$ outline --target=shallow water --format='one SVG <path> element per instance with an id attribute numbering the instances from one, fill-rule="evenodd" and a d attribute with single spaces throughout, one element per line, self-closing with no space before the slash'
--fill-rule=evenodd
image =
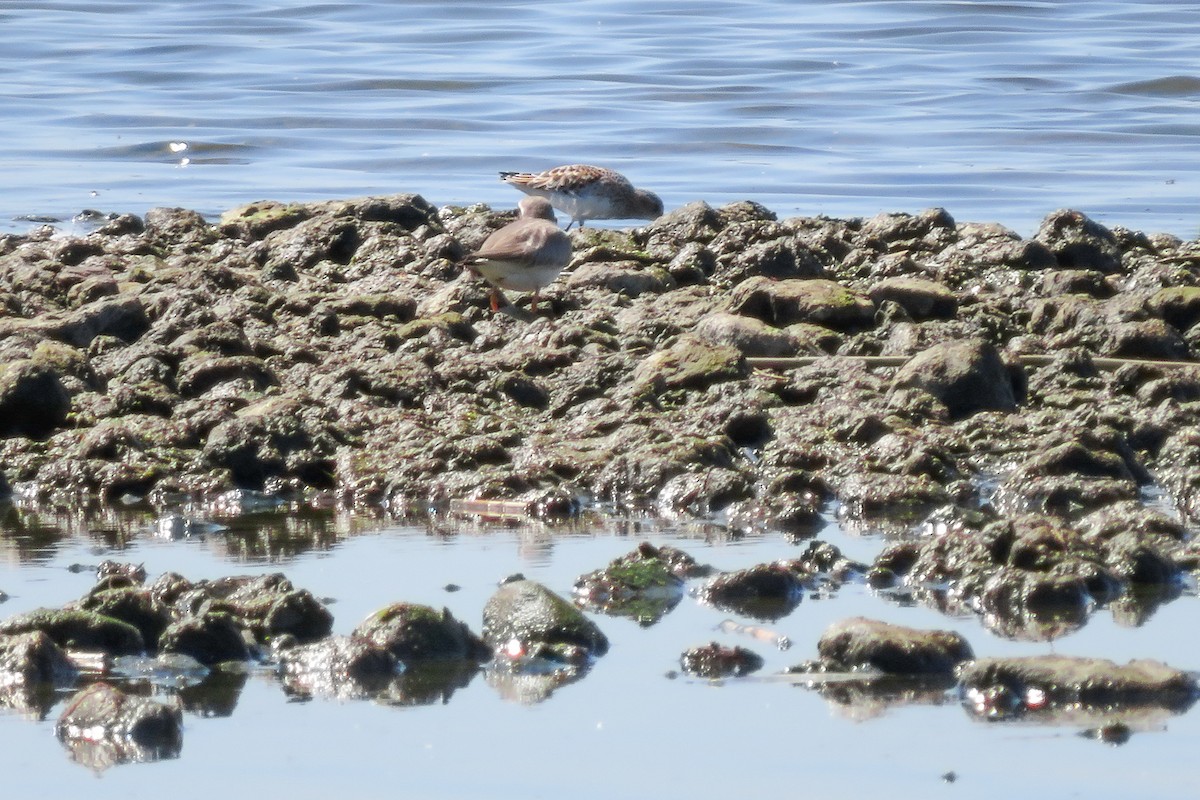
<path id="1" fill-rule="evenodd" d="M 1154 657 L 1183 668 L 1200 667 L 1200 651 L 1182 632 L 1194 628 L 1197 598 L 1190 593 L 1162 607 L 1140 628 L 1122 628 L 1102 609 L 1083 629 L 1054 643 L 1010 642 L 987 633 L 975 618 L 949 618 L 923 607 L 898 605 L 853 582 L 827 597 L 806 596 L 794 613 L 767 625 L 792 642 L 786 651 L 716 628 L 732 615 L 686 598 L 654 626 L 593 614 L 613 644 L 588 674 L 539 703 L 517 703 L 480 674 L 441 704 L 402 708 L 369 701 L 295 700 L 268 673 L 251 674 L 228 716 L 185 715 L 183 752 L 176 760 L 122 765 L 97 773 L 73 762 L 52 731 L 62 700 L 40 722 L 0 712 L 0 760 L 14 796 L 47 797 L 79 792 L 95 798 L 158 796 L 166 785 L 180 798 L 285 791 L 299 798 L 412 796 L 425 798 L 616 797 L 704 798 L 826 792 L 840 796 L 916 796 L 953 789 L 981 799 L 1024 796 L 1113 798 L 1178 796 L 1191 781 L 1190 757 L 1200 743 L 1198 712 L 1160 719 L 1119 748 L 1078 736 L 1081 727 L 976 722 L 949 691 L 927 706 L 840 705 L 778 676 L 780 670 L 814 656 L 817 639 L 830 622 L 860 614 L 916 626 L 949 628 L 965 634 L 978 655 L 1061 653 L 1114 658 Z M 110 558 L 144 564 L 151 577 L 172 569 L 192 579 L 278 571 L 332 604 L 336 633 L 347 633 L 370 613 L 398 599 L 444 606 L 479 631 L 481 609 L 501 578 L 518 571 L 566 595 L 576 577 L 628 552 L 641 540 L 675 544 L 702 561 L 727 570 L 797 555 L 801 546 L 772 533 L 731 540 L 719 524 L 594 519 L 593 524 L 496 526 L 443 518 L 430 528 L 388 527 L 378 521 L 347 516 L 271 514 L 219 521 L 228 529 L 174 541 L 154 537 L 146 515 L 51 520 L 10 509 L 4 516 L 0 586 L 12 596 L 0 608 L 3 616 L 44 605 L 60 605 L 83 594 L 93 584 L 92 572 L 69 569 Z M 766 659 L 766 668 L 748 678 L 713 683 L 676 674 L 681 651 L 713 640 L 750 648 Z M 851 536 L 832 524 L 820 535 L 857 559 L 870 560 L 883 542 L 878 536 Z"/>
<path id="2" fill-rule="evenodd" d="M 759 200 L 782 216 L 825 214 L 847 218 L 943 205 L 960 221 L 999 221 L 1029 236 L 1046 212 L 1075 207 L 1106 223 L 1194 238 L 1200 225 L 1199 17 L 1187 3 L 1027 1 L 1004 2 L 701 0 L 683 5 L 665 0 L 581 0 L 577 2 L 302 2 L 275 0 L 140 3 L 22 0 L 0 4 L 0 127 L 0 229 L 25 229 L 33 218 L 69 219 L 83 208 L 142 214 L 151 206 L 186 206 L 211 214 L 257 199 L 301 200 L 417 191 L 436 204 L 483 202 L 510 208 L 516 193 L 495 179 L 498 169 L 537 169 L 581 160 L 616 167 L 675 207 L 689 201 Z"/>

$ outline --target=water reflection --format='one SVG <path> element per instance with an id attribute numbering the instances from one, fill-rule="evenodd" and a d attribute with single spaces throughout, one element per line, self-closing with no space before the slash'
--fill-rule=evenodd
<path id="1" fill-rule="evenodd" d="M 161 511 L 147 505 L 90 508 L 84 511 L 70 512 L 51 507 L 0 503 L 0 554 L 24 565 L 53 562 L 62 545 L 80 540 L 91 542 L 97 550 L 120 553 L 134 543 L 145 540 L 202 542 L 221 558 L 234 562 L 271 563 L 286 562 L 311 552 L 329 552 L 344 540 L 365 533 L 376 533 L 383 524 L 383 516 L 328 509 L 315 509 L 298 504 L 275 504 L 271 509 L 254 508 L 245 511 L 225 498 L 208 503 L 176 506 Z"/>
<path id="2" fill-rule="evenodd" d="M 501 659 L 480 665 L 464 661 L 397 668 L 365 675 L 283 669 L 281 655 L 260 641 L 249 660 L 195 671 L 184 662 L 118 659 L 71 682 L 10 687 L 0 694 L 0 706 L 33 722 L 55 719 L 74 692 L 101 679 L 135 695 L 178 705 L 186 717 L 225 725 L 241 711 L 237 727 L 269 732 L 294 723 L 295 716 L 272 715 L 269 703 L 315 703 L 333 714 L 354 717 L 354 707 L 439 707 L 455 701 L 460 713 L 471 714 L 481 692 L 519 706 L 546 705 L 543 717 L 552 718 L 555 708 L 586 702 L 591 684 L 611 686 L 615 675 L 632 688 L 618 703 L 645 703 L 643 713 L 656 713 L 663 675 L 684 645 L 723 637 L 718 655 L 726 653 L 732 636 L 765 660 L 761 671 L 734 670 L 714 680 L 681 676 L 670 691 L 716 686 L 737 705 L 740 691 L 755 691 L 752 707 L 798 685 L 807 688 L 837 720 L 879 720 L 894 711 L 921 709 L 950 724 L 961 698 L 954 679 L 863 675 L 790 675 L 780 672 L 781 649 L 815 619 L 839 613 L 844 595 L 875 604 L 881 618 L 901 612 L 931 625 L 926 609 L 935 609 L 960 629 L 969 626 L 985 639 L 992 632 L 1007 642 L 1056 641 L 1091 620 L 1095 607 L 1083 615 L 991 618 L 954 597 L 947 587 L 897 585 L 869 590 L 864 565 L 842 556 L 825 540 L 790 543 L 776 531 L 731 533 L 718 521 L 593 515 L 557 523 L 528 519 L 496 523 L 442 513 L 406 520 L 402 534 L 379 534 L 399 521 L 385 513 L 357 514 L 330 507 L 255 504 L 254 498 L 232 498 L 219 505 L 134 506 L 75 514 L 13 506 L 0 507 L 0 548 L 19 577 L 48 566 L 56 570 L 51 582 L 73 586 L 72 596 L 95 599 L 118 588 L 107 583 L 115 576 L 136 582 L 138 573 L 100 566 L 110 558 L 147 563 L 151 585 L 164 565 L 188 572 L 202 555 L 205 574 L 284 573 L 297 578 L 298 591 L 324 570 L 338 576 L 322 587 L 350 605 L 370 580 L 387 581 L 386 602 L 338 616 L 347 629 L 365 614 L 401 597 L 427 602 L 431 591 L 460 618 L 474 621 L 497 580 L 526 566 L 560 591 L 637 553 L 669 551 L 675 545 L 735 573 L 748 564 L 784 564 L 800 578 L 804 600 L 833 596 L 839 603 L 800 603 L 768 625 L 754 624 L 754 607 L 721 613 L 695 596 L 709 578 L 689 575 L 663 606 L 617 608 L 575 597 L 615 644 L 602 671 L 586 663 L 517 664 Z M 1159 730 L 1188 708 L 1025 709 L 1019 713 L 979 714 L 970 706 L 961 706 L 976 719 L 1080 734 L 1112 745 L 1136 733 Z M 140 749 L 112 742 L 78 741 L 67 744 L 69 759 L 95 770 L 163 758 L 188 757 L 185 750 Z M 1118 624 L 1144 625 L 1167 604 L 1191 597 L 1177 586 L 1166 591 L 1125 593 L 1107 605 Z M 835 540 L 858 555 L 884 543 L 877 534 Z M 86 575 L 63 573 L 61 566 L 74 561 L 107 577 L 89 588 L 77 585 Z M 421 575 L 434 557 L 452 564 L 448 574 Z M 555 703 L 556 692 L 573 685 L 570 703 Z M 451 576 L 460 590 L 440 594 Z M 19 735 L 35 736 L 35 725 L 24 725 Z M 830 541 L 841 532 L 828 528 L 821 536 Z M 655 649 L 670 641 L 667 659 Z"/>

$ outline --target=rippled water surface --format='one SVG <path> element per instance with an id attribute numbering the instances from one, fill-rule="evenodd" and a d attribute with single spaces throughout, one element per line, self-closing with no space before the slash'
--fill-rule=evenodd
<path id="1" fill-rule="evenodd" d="M 143 3 L 11 0 L 0 5 L 0 127 L 0 227 L 27 228 L 29 216 L 68 219 L 83 208 L 140 213 L 155 205 L 186 206 L 211 214 L 256 199 L 300 200 L 412 191 L 438 204 L 477 202 L 511 207 L 515 193 L 497 181 L 495 172 L 583 161 L 617 167 L 674 206 L 690 201 L 758 200 L 782 215 L 860 216 L 944 206 L 959 220 L 1000 221 L 1029 236 L 1047 211 L 1075 207 L 1106 223 L 1194 238 L 1200 227 L 1200 44 L 1200 16 L 1190 4 L 1170 2 L 954 2 L 578 0 L 571 2 L 285 2 L 278 0 Z"/>

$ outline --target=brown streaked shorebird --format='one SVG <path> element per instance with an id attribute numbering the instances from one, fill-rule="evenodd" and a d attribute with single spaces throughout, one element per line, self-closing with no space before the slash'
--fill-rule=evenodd
<path id="1" fill-rule="evenodd" d="M 621 174 L 609 169 L 588 165 L 576 164 L 556 167 L 539 173 L 499 172 L 501 180 L 530 195 L 545 197 L 553 207 L 572 217 L 567 229 L 577 221 L 581 229 L 586 219 L 654 219 L 664 214 L 662 200 L 652 192 L 636 188 Z"/>
<path id="2" fill-rule="evenodd" d="M 500 307 L 500 288 L 533 293 L 531 308 L 535 313 L 540 289 L 551 283 L 567 265 L 572 253 L 570 238 L 558 226 L 551 204 L 543 197 L 525 197 L 518 203 L 519 218 L 490 235 L 479 249 L 465 257 L 463 264 L 493 285 L 491 296 L 491 309 L 496 312 Z"/>

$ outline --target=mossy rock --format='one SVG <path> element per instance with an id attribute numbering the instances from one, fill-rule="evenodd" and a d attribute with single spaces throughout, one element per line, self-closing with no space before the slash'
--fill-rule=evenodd
<path id="1" fill-rule="evenodd" d="M 483 660 L 491 653 L 482 640 L 445 608 L 440 611 L 428 606 L 409 603 L 395 603 L 374 613 L 354 630 L 353 635 L 364 638 L 385 649 L 405 663 L 441 660 Z"/>
<path id="2" fill-rule="evenodd" d="M 92 611 L 82 610 L 39 609 L 12 617 L 0 623 L 0 634 L 11 635 L 40 631 L 46 634 L 58 645 L 66 650 L 101 651 L 110 655 L 139 655 L 145 651 L 145 643 L 139 629 L 128 623 Z"/>
<path id="3" fill-rule="evenodd" d="M 850 330 L 868 326 L 874 321 L 875 305 L 871 299 L 832 280 L 819 278 L 807 279 L 772 280 L 766 277 L 755 277 L 740 283 L 734 291 L 730 303 L 732 312 L 761 319 L 777 327 L 782 327 L 801 322 L 812 323 L 839 330 Z"/>

